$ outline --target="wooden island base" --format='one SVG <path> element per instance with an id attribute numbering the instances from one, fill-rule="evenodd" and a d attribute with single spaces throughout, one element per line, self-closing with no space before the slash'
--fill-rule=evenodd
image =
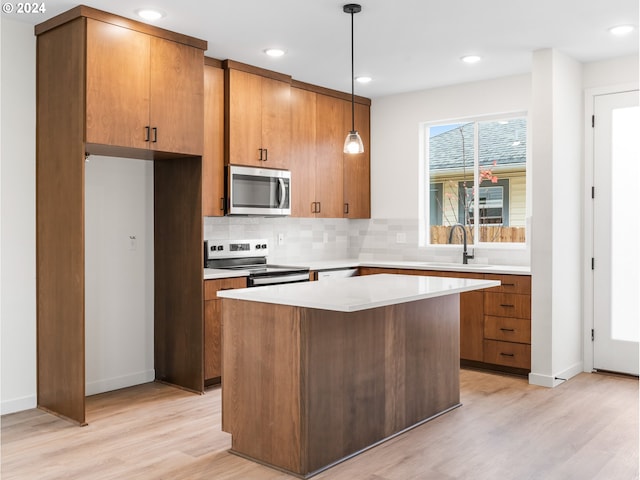
<path id="1" fill-rule="evenodd" d="M 459 382 L 459 297 L 458 293 L 353 312 L 342 312 L 256 302 L 226 298 L 222 301 L 223 343 L 222 429 L 232 435 L 232 452 L 298 476 L 308 478 L 375 445 L 460 405 Z"/>

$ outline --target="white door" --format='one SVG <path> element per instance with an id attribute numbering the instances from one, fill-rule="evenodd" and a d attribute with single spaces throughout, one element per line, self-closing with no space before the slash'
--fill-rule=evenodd
<path id="1" fill-rule="evenodd" d="M 594 369 L 638 375 L 639 371 L 640 275 L 640 198 L 639 192 L 640 172 L 640 110 L 637 91 L 594 96 L 594 193 L 594 267 L 593 271 L 594 313 L 593 351 Z"/>

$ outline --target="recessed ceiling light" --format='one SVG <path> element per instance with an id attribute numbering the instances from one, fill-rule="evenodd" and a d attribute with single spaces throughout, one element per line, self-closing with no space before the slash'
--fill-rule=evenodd
<path id="1" fill-rule="evenodd" d="M 155 21 L 165 16 L 165 14 L 161 11 L 153 9 L 140 9 L 136 11 L 137 15 L 143 19 L 147 21 Z"/>
<path id="2" fill-rule="evenodd" d="M 622 36 L 631 33 L 634 29 L 635 28 L 631 25 L 620 25 L 609 28 L 609 32 L 613 35 L 618 36 Z"/>
<path id="3" fill-rule="evenodd" d="M 278 48 L 269 48 L 264 50 L 265 51 L 263 52 L 272 57 L 279 57 L 284 55 L 285 54 L 285 50 Z"/>
<path id="4" fill-rule="evenodd" d="M 469 55 L 461 57 L 461 60 L 466 63 L 473 64 L 478 62 L 481 61 L 482 58 L 480 56 L 476 55 Z"/>
<path id="5" fill-rule="evenodd" d="M 368 83 L 372 81 L 372 79 L 370 76 L 366 76 L 362 75 L 364 76 L 357 76 L 355 80 L 362 84 L 364 84 Z"/>

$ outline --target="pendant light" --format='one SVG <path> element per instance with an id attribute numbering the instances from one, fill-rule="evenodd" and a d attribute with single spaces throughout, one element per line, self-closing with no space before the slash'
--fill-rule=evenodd
<path id="1" fill-rule="evenodd" d="M 345 140 L 343 153 L 352 154 L 364 153 L 364 148 L 362 140 L 355 128 L 355 108 L 354 85 L 355 78 L 354 73 L 354 27 L 353 18 L 354 14 L 361 11 L 361 5 L 357 4 L 347 4 L 343 6 L 343 11 L 351 15 L 351 93 L 352 127 Z"/>

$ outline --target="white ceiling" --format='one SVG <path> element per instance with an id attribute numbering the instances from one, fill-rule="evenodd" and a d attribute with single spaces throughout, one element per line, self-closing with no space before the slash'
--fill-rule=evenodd
<path id="1" fill-rule="evenodd" d="M 361 0 L 362 12 L 355 15 L 355 75 L 371 75 L 374 80 L 368 85 L 356 85 L 356 94 L 372 98 L 397 93 L 529 72 L 532 51 L 553 47 L 584 63 L 638 53 L 639 1 L 634 0 Z M 85 5 L 135 19 L 135 9 L 142 7 L 157 7 L 167 14 L 154 25 L 209 41 L 207 55 L 219 59 L 231 59 L 292 75 L 295 79 L 350 92 L 350 16 L 341 10 L 346 0 L 86 0 Z M 78 5 L 69 0 L 45 0 L 47 14 L 11 15 L 15 19 L 35 24 Z M 632 34 L 623 38 L 614 38 L 606 30 L 611 26 L 630 23 L 637 27 Z M 288 54 L 278 59 L 267 57 L 262 50 L 274 46 L 285 48 Z M 458 59 L 465 54 L 479 54 L 485 60 L 474 65 L 464 64 Z"/>

